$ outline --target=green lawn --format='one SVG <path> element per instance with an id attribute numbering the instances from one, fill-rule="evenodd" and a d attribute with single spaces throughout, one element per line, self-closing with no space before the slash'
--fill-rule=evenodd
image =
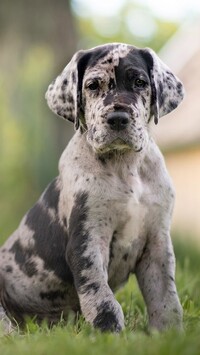
<path id="1" fill-rule="evenodd" d="M 0 354 L 4 355 L 11 354 L 19 355 L 26 354 L 45 354 L 51 355 L 60 354 L 83 354 L 88 355 L 92 354 L 99 355 L 109 354 L 120 355 L 130 354 L 175 355 L 187 355 L 200 354 L 200 251 L 196 248 L 182 242 L 175 242 L 175 250 L 177 258 L 177 270 L 176 274 L 177 286 L 182 304 L 184 309 L 184 324 L 185 332 L 181 334 L 172 330 L 162 334 L 156 333 L 149 335 L 147 329 L 146 313 L 143 301 L 134 277 L 131 277 L 128 283 L 123 289 L 118 292 L 117 297 L 123 308 L 126 320 L 126 330 L 119 335 L 107 333 L 103 334 L 93 329 L 81 319 L 74 323 L 72 320 L 65 324 L 61 321 L 59 325 L 50 330 L 45 325 L 39 327 L 33 323 L 28 323 L 26 331 L 22 333 L 18 332 L 7 337 L 0 337 Z"/>

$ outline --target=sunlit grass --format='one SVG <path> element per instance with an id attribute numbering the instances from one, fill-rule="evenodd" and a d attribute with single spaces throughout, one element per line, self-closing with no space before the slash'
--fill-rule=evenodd
<path id="1" fill-rule="evenodd" d="M 121 303 L 125 316 L 126 329 L 119 335 L 107 333 L 103 334 L 89 326 L 82 317 L 74 320 L 72 316 L 66 324 L 62 319 L 59 324 L 50 329 L 44 323 L 41 327 L 30 321 L 23 332 L 17 329 L 9 336 L 2 336 L 0 340 L 0 351 L 2 355 L 13 354 L 19 355 L 26 354 L 33 355 L 58 354 L 83 354 L 88 355 L 93 354 L 97 355 L 108 354 L 120 355 L 124 354 L 167 355 L 171 354 L 178 355 L 192 355 L 200 353 L 200 286 L 199 270 L 200 268 L 200 252 L 196 248 L 183 243 L 179 241 L 175 241 L 175 249 L 177 257 L 177 267 L 176 278 L 177 286 L 182 304 L 184 309 L 184 333 L 179 333 L 174 330 L 168 331 L 162 334 L 157 333 L 149 334 L 147 326 L 147 316 L 143 300 L 133 275 L 127 284 L 117 294 L 117 299 Z"/>

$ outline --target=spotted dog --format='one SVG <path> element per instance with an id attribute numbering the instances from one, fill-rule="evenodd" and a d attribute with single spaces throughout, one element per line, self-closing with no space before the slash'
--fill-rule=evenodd
<path id="1" fill-rule="evenodd" d="M 124 316 L 120 305 L 115 298 L 114 293 L 128 278 L 134 272 L 147 307 L 150 328 L 161 330 L 174 326 L 181 329 L 182 311 L 175 284 L 175 260 L 170 235 L 170 227 L 175 193 L 162 156 L 150 133 L 151 120 L 158 124 L 159 118 L 169 113 L 177 107 L 183 98 L 183 86 L 179 80 L 151 49 L 140 49 L 130 45 L 114 43 L 100 46 L 84 51 L 78 51 L 63 71 L 49 87 L 46 96 L 49 107 L 58 115 L 73 122 L 76 132 L 61 156 L 59 164 L 59 174 L 47 188 L 34 206 L 25 215 L 18 228 L 0 249 L 0 299 L 4 316 L 23 324 L 26 317 L 35 317 L 39 322 L 46 318 L 50 324 L 59 321 L 61 316 L 65 319 L 70 311 L 81 312 L 87 321 L 103 331 L 121 331 L 124 327 Z"/>

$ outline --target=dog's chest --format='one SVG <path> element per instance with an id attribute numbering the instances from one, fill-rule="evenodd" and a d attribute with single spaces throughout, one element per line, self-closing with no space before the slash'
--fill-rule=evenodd
<path id="1" fill-rule="evenodd" d="M 118 227 L 114 233 L 112 239 L 110 246 L 110 255 L 108 275 L 110 287 L 114 289 L 117 288 L 127 280 L 130 273 L 134 271 L 136 262 L 141 255 L 146 241 L 145 223 L 145 219 L 147 214 L 147 210 L 146 206 L 141 203 L 133 196 L 128 199 L 126 204 L 121 203 L 121 207 L 119 209 L 118 221 L 119 221 Z"/>
<path id="2" fill-rule="evenodd" d="M 144 229 L 145 218 L 146 214 L 146 208 L 143 204 L 138 202 L 135 198 L 130 198 L 127 203 L 127 205 L 122 214 L 122 223 L 121 232 L 119 226 L 119 233 L 118 244 L 120 244 L 126 249 L 130 249 L 134 241 L 141 237 L 142 236 L 140 236 Z M 123 221 L 123 217 L 124 219 L 124 224 Z"/>

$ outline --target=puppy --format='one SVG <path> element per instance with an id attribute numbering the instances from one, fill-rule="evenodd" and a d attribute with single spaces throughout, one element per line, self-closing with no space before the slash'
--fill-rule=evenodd
<path id="1" fill-rule="evenodd" d="M 0 300 L 6 316 L 22 325 L 25 318 L 34 316 L 39 321 L 47 319 L 50 324 L 59 321 L 61 315 L 66 319 L 69 311 L 82 312 L 86 320 L 103 331 L 121 331 L 124 327 L 124 316 L 121 307 L 115 298 L 114 293 L 128 278 L 130 274 L 135 273 L 147 308 L 150 327 L 161 330 L 174 326 L 181 329 L 182 319 L 182 311 L 175 284 L 175 260 L 170 235 L 170 229 L 174 200 L 174 190 L 161 153 L 150 134 L 149 128 L 153 120 L 157 124 L 160 118 L 175 109 L 183 98 L 183 86 L 179 80 L 151 49 L 141 49 L 125 44 L 116 43 L 100 46 L 89 50 L 77 52 L 63 71 L 49 87 L 46 96 L 49 107 L 58 115 L 73 122 L 76 132 L 61 157 L 59 164 L 59 174 L 47 188 L 37 202 L 25 215 L 18 228 L 0 249 Z"/>

